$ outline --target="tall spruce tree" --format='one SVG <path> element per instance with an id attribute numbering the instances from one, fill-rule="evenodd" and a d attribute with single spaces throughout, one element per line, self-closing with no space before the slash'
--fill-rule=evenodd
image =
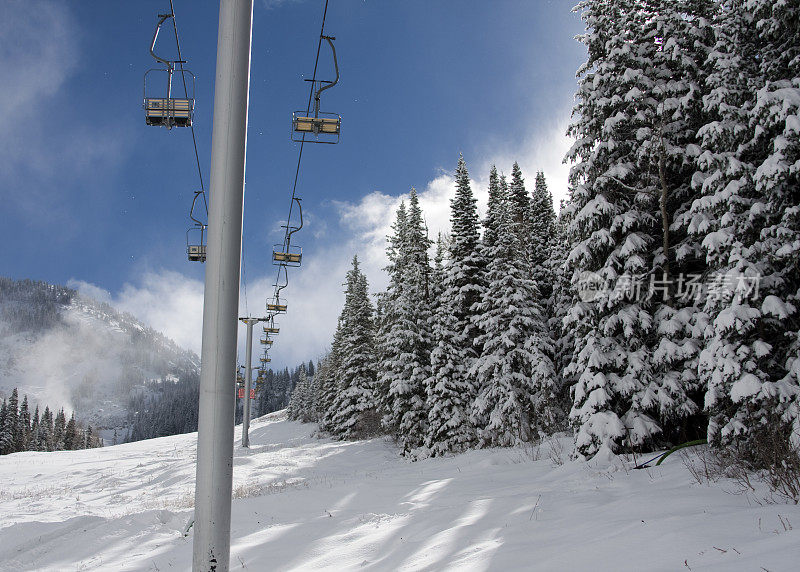
<path id="1" fill-rule="evenodd" d="M 14 439 L 11 427 L 7 420 L 8 418 L 8 404 L 5 398 L 0 409 L 0 455 L 3 455 L 11 453 L 14 445 Z"/>
<path id="2" fill-rule="evenodd" d="M 478 305 L 478 319 L 482 337 L 478 343 L 484 350 L 473 364 L 469 373 L 477 380 L 479 389 L 472 411 L 472 420 L 477 427 L 480 444 L 486 446 L 508 446 L 531 440 L 536 432 L 544 433 L 553 427 L 558 416 L 553 410 L 555 373 L 549 356 L 552 352 L 539 299 L 539 292 L 529 272 L 527 251 L 519 227 L 527 223 L 519 218 L 513 194 L 505 201 L 498 202 L 496 213 L 495 245 L 486 251 L 488 261 L 486 274 L 487 286 Z"/>
<path id="3" fill-rule="evenodd" d="M 540 171 L 536 173 L 535 184 L 530 203 L 530 209 L 529 254 L 531 271 L 543 300 L 547 300 L 551 296 L 553 279 L 552 266 L 549 261 L 553 253 L 556 237 L 556 215 L 554 209 L 552 196 L 547 186 L 544 173 Z"/>
<path id="4" fill-rule="evenodd" d="M 373 319 L 374 309 L 369 299 L 366 277 L 361 273 L 357 257 L 354 257 L 352 269 L 348 272 L 345 303 L 340 320 L 343 325 L 341 332 L 341 351 L 337 371 L 337 392 L 334 399 L 334 412 L 332 416 L 332 429 L 334 434 L 343 438 L 360 438 L 375 434 L 379 428 L 380 422 L 374 393 L 376 379 L 374 329 Z"/>
<path id="5" fill-rule="evenodd" d="M 16 450 L 21 451 L 25 451 L 30 450 L 31 432 L 31 418 L 29 408 L 27 395 L 24 395 L 20 408 L 18 419 Z"/>
<path id="6" fill-rule="evenodd" d="M 478 306 L 484 289 L 483 274 L 486 266 L 480 250 L 477 208 L 464 158 L 460 155 L 455 173 L 456 195 L 451 201 L 451 220 L 452 230 L 449 243 L 449 263 L 445 268 L 444 286 L 436 312 L 433 331 L 434 348 L 431 354 L 431 375 L 426 384 L 426 395 L 429 411 L 427 444 L 433 455 L 462 451 L 475 441 L 474 429 L 468 421 L 471 403 L 477 391 L 474 378 L 468 375 L 469 368 L 480 353 L 479 340 L 480 332 L 477 319 Z"/>
<path id="7" fill-rule="evenodd" d="M 431 271 L 428 255 L 430 244 L 416 191 L 411 189 L 407 217 L 402 204 L 394 227 L 395 233 L 389 240 L 390 283 L 382 305 L 382 326 L 380 336 L 381 357 L 380 378 L 385 391 L 382 423 L 384 428 L 395 437 L 404 453 L 408 454 L 422 446 L 426 432 L 427 416 L 424 385 L 430 374 L 430 355 L 432 343 L 431 324 Z"/>
<path id="8" fill-rule="evenodd" d="M 579 349 L 567 370 L 578 377 L 571 416 L 576 429 L 576 453 L 591 456 L 604 447 L 613 451 L 648 448 L 661 439 L 690 431 L 701 391 L 695 374 L 699 344 L 696 333 L 704 318 L 692 298 L 679 296 L 675 287 L 681 274 L 702 271 L 697 240 L 686 232 L 689 206 L 696 196 L 691 186 L 698 128 L 702 124 L 701 101 L 704 78 L 702 66 L 709 42 L 708 1 L 618 0 L 607 2 L 590 0 L 579 5 L 588 28 L 582 39 L 589 51 L 589 61 L 581 68 L 575 119 L 569 131 L 578 141 L 567 156 L 576 162 L 571 172 L 571 231 L 575 245 L 568 259 L 578 278 L 590 276 L 605 285 L 593 299 L 579 301 L 568 316 Z"/>
<path id="9" fill-rule="evenodd" d="M 2 429 L 2 435 L 0 435 L 0 451 L 3 454 L 8 454 L 20 451 L 17 447 L 20 440 L 19 435 L 20 431 L 19 422 L 19 401 L 17 388 L 14 388 L 9 397 L 6 407 L 4 421 Z"/>
<path id="10" fill-rule="evenodd" d="M 800 329 L 798 261 L 800 234 L 797 163 L 800 156 L 797 120 L 800 97 L 800 30 L 800 8 L 795 2 L 724 1 L 717 20 L 717 44 L 710 57 L 709 94 L 704 103 L 710 119 L 702 129 L 703 147 L 698 178 L 704 196 L 693 207 L 692 231 L 702 238 L 707 257 L 716 272 L 716 286 L 705 304 L 713 322 L 706 330 L 706 345 L 700 357 L 700 375 L 708 386 L 705 404 L 710 417 L 708 437 L 714 444 L 736 443 L 749 450 L 767 423 L 785 423 L 785 435 L 797 446 L 800 442 L 800 424 L 798 420 L 799 370 L 798 337 Z"/>
<path id="11" fill-rule="evenodd" d="M 509 203 L 508 205 L 509 213 L 513 221 L 518 241 L 527 257 L 531 240 L 530 232 L 531 200 L 526 189 L 521 169 L 516 161 L 512 167 L 511 180 L 509 188 Z"/>

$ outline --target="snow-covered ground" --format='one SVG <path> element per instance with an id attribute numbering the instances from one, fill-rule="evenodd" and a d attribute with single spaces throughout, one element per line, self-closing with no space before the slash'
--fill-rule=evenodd
<path id="1" fill-rule="evenodd" d="M 552 444 L 545 444 L 538 455 L 535 450 L 501 449 L 471 452 L 457 457 L 410 462 L 400 458 L 392 445 L 384 440 L 338 442 L 312 437 L 314 426 L 290 422 L 279 412 L 253 422 L 250 450 L 235 449 L 231 569 L 236 570 L 622 570 L 800 570 L 800 506 L 758 503 L 759 497 L 731 494 L 733 484 L 699 485 L 676 453 L 655 469 L 630 471 L 604 463 L 571 462 L 563 452 L 564 465 L 553 462 Z M 54 453 L 20 453 L 0 458 L 0 570 L 190 570 L 193 533 L 183 536 L 192 511 L 196 433 L 91 450 Z"/>

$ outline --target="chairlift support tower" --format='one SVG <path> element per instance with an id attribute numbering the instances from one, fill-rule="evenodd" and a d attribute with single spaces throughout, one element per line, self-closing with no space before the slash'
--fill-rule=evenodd
<path id="1" fill-rule="evenodd" d="M 246 139 L 252 28 L 253 0 L 220 0 L 219 23 L 212 135 L 211 174 L 210 187 L 213 191 L 209 211 L 208 254 L 205 277 L 200 394 L 197 451 L 193 561 L 193 572 L 227 572 L 230 567 L 230 537 L 235 396 L 230 390 L 230 373 L 236 367 L 236 356 Z"/>
<path id="2" fill-rule="evenodd" d="M 249 393 L 252 386 L 252 356 L 253 326 L 260 322 L 269 320 L 265 317 L 253 318 L 255 317 L 241 317 L 238 319 L 247 326 L 245 372 L 244 377 L 245 381 L 246 397 L 247 397 L 243 406 L 243 422 L 241 444 L 242 448 L 249 448 L 249 428 L 251 412 Z"/>

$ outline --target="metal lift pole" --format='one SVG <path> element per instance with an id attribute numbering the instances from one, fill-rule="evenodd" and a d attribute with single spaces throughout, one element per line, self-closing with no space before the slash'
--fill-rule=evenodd
<path id="1" fill-rule="evenodd" d="M 242 231 L 243 197 L 252 25 L 253 0 L 221 0 L 220 5 L 213 119 L 208 243 L 204 301 L 195 505 L 193 572 L 227 572 L 229 568 L 235 394 L 231 390 L 231 376 L 236 366 L 236 351 Z"/>
<path id="2" fill-rule="evenodd" d="M 247 325 L 246 352 L 245 377 L 245 401 L 243 407 L 243 421 L 241 447 L 245 448 L 249 448 L 249 429 L 251 414 L 251 407 L 250 392 L 252 385 L 252 367 L 251 363 L 252 355 L 252 338 L 253 326 L 262 321 L 266 321 L 266 318 L 253 318 L 247 317 L 238 319 Z"/>

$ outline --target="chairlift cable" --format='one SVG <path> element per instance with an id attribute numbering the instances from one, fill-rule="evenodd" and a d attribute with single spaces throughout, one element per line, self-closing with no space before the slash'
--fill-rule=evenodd
<path id="1" fill-rule="evenodd" d="M 323 37 L 328 5 L 328 0 L 326 0 L 324 8 L 321 28 L 318 43 L 318 47 L 316 53 L 315 62 L 309 94 L 306 113 L 310 113 L 312 101 L 314 94 L 314 90 L 316 83 L 316 76 Z M 296 196 L 296 191 L 304 146 L 305 140 L 305 132 L 302 136 L 294 181 L 293 185 L 292 194 L 287 221 L 286 235 L 284 239 L 286 241 L 288 240 L 289 228 L 291 217 Z"/>
<path id="2" fill-rule="evenodd" d="M 300 146 L 293 184 L 283 242 L 283 251 L 288 254 L 292 235 L 303 227 L 303 223 L 301 199 L 297 195 L 297 188 L 305 141 L 305 132 L 300 141 Z M 279 263 L 273 293 L 273 304 L 277 312 L 269 313 L 270 321 L 270 328 L 275 328 L 274 319 L 275 313 L 280 313 L 280 292 L 288 286 L 288 261 Z M 325 0 L 321 27 L 318 42 L 306 111 L 307 116 L 310 112 L 317 82 L 316 77 L 323 38 L 327 39 L 324 33 L 328 4 L 328 0 Z M 300 225 L 294 228 L 291 223 L 295 203 L 297 203 L 300 219 Z M 268 354 L 271 344 L 265 344 L 264 355 L 261 368 L 265 367 L 265 362 L 269 362 Z M 283 272 L 283 280 L 281 283 L 281 272 Z M 337 65 L 337 81 L 338 79 L 338 63 Z M 271 305 L 267 300 L 267 308 Z"/>
<path id="3" fill-rule="evenodd" d="M 283 242 L 284 248 L 287 253 L 293 231 L 291 225 L 291 220 L 294 208 L 294 204 L 297 202 L 302 221 L 302 208 L 296 193 L 303 153 L 305 140 L 305 134 L 303 134 L 300 146 L 293 185 Z M 306 114 L 310 113 L 312 103 L 316 84 L 316 77 L 323 38 L 328 6 L 328 0 L 326 0 L 324 6 L 322 22 L 320 31 L 309 93 Z M 288 270 L 282 265 L 280 265 L 277 272 L 273 297 L 277 300 L 282 290 L 288 286 Z M 280 285 L 280 279 L 281 269 L 283 269 L 284 275 L 284 283 Z"/>
<path id="4" fill-rule="evenodd" d="M 185 96 L 188 98 L 188 88 L 186 83 L 183 62 L 179 40 L 179 36 L 174 9 L 173 0 L 169 0 L 173 25 L 176 42 L 177 54 Z M 208 216 L 208 205 L 205 193 L 204 183 L 199 158 L 194 128 L 193 124 L 190 126 L 196 162 L 206 216 Z"/>

